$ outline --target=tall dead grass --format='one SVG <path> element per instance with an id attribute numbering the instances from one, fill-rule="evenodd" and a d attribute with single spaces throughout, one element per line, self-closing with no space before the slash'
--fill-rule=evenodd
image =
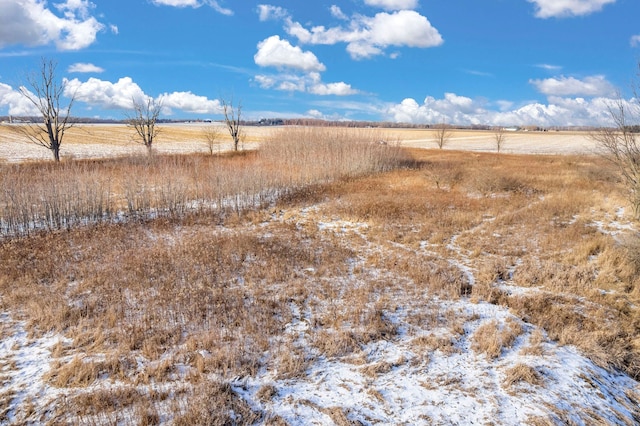
<path id="1" fill-rule="evenodd" d="M 400 148 L 398 142 L 391 139 L 379 130 L 324 127 L 317 128 L 307 127 L 293 127 L 274 132 L 260 147 L 260 155 L 267 163 L 279 165 L 285 174 L 292 176 L 294 181 L 313 182 L 333 180 L 337 176 L 348 177 L 389 170 L 396 167 L 401 161 L 409 160 Z"/>
<path id="2" fill-rule="evenodd" d="M 101 160 L 67 161 L 57 165 L 42 163 L 0 166 L 0 235 L 24 235 L 39 230 L 67 229 L 75 225 L 119 221 L 129 218 L 181 217 L 188 213 L 203 211 L 218 213 L 259 208 L 274 202 L 276 198 L 299 190 L 304 187 L 341 178 L 388 170 L 397 167 L 406 159 L 398 146 L 380 143 L 380 135 L 375 131 L 351 131 L 346 129 L 302 128 L 287 128 L 271 136 L 258 153 L 248 153 L 213 156 L 204 155 L 135 157 Z"/>

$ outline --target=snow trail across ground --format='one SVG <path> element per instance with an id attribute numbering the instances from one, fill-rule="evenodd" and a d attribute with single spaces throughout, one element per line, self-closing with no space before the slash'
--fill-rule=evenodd
<path id="1" fill-rule="evenodd" d="M 437 305 L 441 315 L 461 318 L 464 325 L 459 334 L 452 334 L 450 327 L 417 330 L 405 322 L 407 311 L 385 312 L 400 331 L 390 339 L 372 342 L 364 346 L 361 353 L 353 357 L 319 357 L 305 337 L 311 326 L 299 315 L 303 307 L 293 306 L 295 321 L 288 330 L 299 335 L 295 345 L 304 350 L 310 363 L 303 376 L 286 379 L 278 379 L 278 372 L 264 369 L 256 376 L 240 378 L 233 382 L 233 388 L 257 410 L 271 412 L 293 425 L 358 424 L 409 424 L 416 425 L 449 424 L 463 425 L 482 424 L 514 425 L 550 421 L 554 424 L 632 424 L 639 420 L 640 408 L 637 403 L 639 384 L 628 376 L 608 371 L 596 365 L 573 348 L 549 341 L 542 330 L 515 317 L 506 308 L 483 302 L 475 303 L 464 297 L 457 301 L 431 300 L 427 304 Z M 512 344 L 505 346 L 495 358 L 480 352 L 474 346 L 474 337 L 481 327 L 494 324 L 500 329 L 514 327 L 520 330 Z M 366 239 L 366 224 L 351 223 L 336 219 L 319 221 L 317 225 L 321 232 L 354 236 Z M 451 260 L 472 283 L 473 272 L 462 255 L 460 260 Z M 417 346 L 416 339 L 441 339 L 440 345 Z M 260 391 L 268 386 L 273 388 L 274 396 L 267 401 L 260 398 Z M 369 240 L 364 245 L 367 251 L 377 250 Z M 452 251 L 459 251 L 453 239 L 447 248 Z M 518 376 L 517 371 L 529 372 L 534 377 Z M 298 224 L 306 219 L 302 214 Z"/>
<path id="2" fill-rule="evenodd" d="M 570 346 L 562 346 L 548 339 L 543 330 L 516 317 L 504 307 L 463 297 L 452 301 L 426 294 L 422 298 L 397 301 L 397 309 L 384 311 L 385 320 L 394 325 L 396 333 L 366 343 L 352 353 L 330 357 L 317 350 L 311 339 L 314 326 L 306 303 L 292 300 L 289 304 L 292 320 L 283 330 L 283 334 L 303 356 L 307 366 L 294 377 L 285 377 L 275 368 L 262 367 L 256 375 L 235 378 L 231 383 L 233 389 L 256 411 L 279 417 L 290 425 L 377 424 L 443 425 L 598 424 L 626 425 L 640 422 L 640 384 L 628 376 L 603 369 Z M 0 346 L 0 374 L 3 385 L 3 423 L 11 424 L 17 422 L 19 411 L 30 406 L 37 412 L 74 390 L 54 388 L 45 381 L 52 357 L 52 348 L 64 337 L 51 335 L 36 339 L 28 338 L 24 325 L 3 314 L 0 318 L 3 330 Z M 300 228 L 315 228 L 321 238 L 337 238 L 348 242 L 353 251 L 347 276 L 343 277 L 345 286 L 357 284 L 356 268 L 365 269 L 370 276 L 383 276 L 386 272 L 369 263 L 368 258 L 390 249 L 379 245 L 369 236 L 370 228 L 366 223 L 323 217 L 319 209 L 309 208 L 275 217 L 271 221 L 288 221 Z M 449 264 L 472 284 L 475 272 L 467 255 L 459 248 L 455 235 L 444 248 L 450 258 Z M 479 347 L 478 334 L 491 327 L 502 340 L 497 355 L 491 355 Z M 425 242 L 415 249 L 396 243 L 392 249 L 430 259 L 438 255 Z M 435 325 L 420 327 L 408 318 L 428 311 L 435 316 Z M 272 233 L 268 222 L 256 229 L 267 239 Z M 100 387 L 118 386 L 117 381 L 101 380 Z M 264 398 L 264 388 L 270 388 L 270 397 Z M 170 418 L 161 417 L 162 423 L 171 424 Z M 506 280 L 504 287 L 518 289 Z M 166 384 L 178 388 L 185 383 Z"/>

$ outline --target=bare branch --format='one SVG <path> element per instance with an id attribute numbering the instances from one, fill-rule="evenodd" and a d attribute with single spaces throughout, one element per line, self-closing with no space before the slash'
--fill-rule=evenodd
<path id="1" fill-rule="evenodd" d="M 433 136 L 433 140 L 437 145 L 439 149 L 443 149 L 446 144 L 448 143 L 452 133 L 450 126 L 444 121 L 443 122 L 434 126 L 435 132 Z"/>
<path id="2" fill-rule="evenodd" d="M 244 134 L 241 128 L 241 121 L 242 105 L 240 101 L 235 108 L 233 104 L 233 98 L 230 101 L 222 100 L 223 111 L 224 115 L 225 123 L 233 142 L 234 151 L 238 151 L 239 144 L 244 138 Z"/>
<path id="3" fill-rule="evenodd" d="M 502 126 L 498 126 L 493 129 L 494 134 L 494 138 L 497 152 L 500 153 L 500 152 L 504 146 L 505 142 L 507 138 L 506 134 L 506 130 Z"/>
<path id="4" fill-rule="evenodd" d="M 633 207 L 635 217 L 640 219 L 640 145 L 638 141 L 639 134 L 635 132 L 633 118 L 637 122 L 640 117 L 637 110 L 632 112 L 629 118 L 628 104 L 619 96 L 615 103 L 609 106 L 609 112 L 615 127 L 602 128 L 590 135 L 600 148 L 602 152 L 618 169 L 623 178 L 629 192 L 629 199 Z"/>
<path id="5" fill-rule="evenodd" d="M 211 156 L 214 152 L 214 147 L 217 145 L 219 149 L 219 143 L 221 139 L 222 135 L 222 131 L 221 127 L 214 124 L 205 127 L 203 131 L 207 144 L 208 149 Z"/>
<path id="6" fill-rule="evenodd" d="M 146 147 L 149 155 L 151 155 L 154 142 L 160 130 L 157 126 L 157 121 L 162 109 L 162 102 L 154 100 L 153 98 L 148 97 L 144 100 L 132 98 L 133 111 L 126 114 L 127 122 L 128 126 L 133 128 L 137 136 L 136 141 Z"/>

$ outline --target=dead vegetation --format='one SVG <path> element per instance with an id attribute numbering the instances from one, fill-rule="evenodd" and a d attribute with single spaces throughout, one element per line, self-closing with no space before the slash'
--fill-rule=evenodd
<path id="1" fill-rule="evenodd" d="M 477 353 L 497 360 L 514 347 L 524 333 L 523 322 L 539 327 L 551 341 L 574 345 L 599 364 L 637 377 L 640 373 L 640 316 L 638 312 L 638 247 L 615 233 L 624 228 L 624 195 L 607 163 L 592 157 L 548 157 L 413 151 L 410 163 L 392 145 L 355 145 L 353 151 L 328 156 L 348 135 L 320 136 L 328 145 L 315 147 L 312 136 L 301 152 L 293 141 L 307 138 L 303 130 L 281 145 L 266 146 L 264 152 L 225 157 L 201 156 L 63 163 L 58 168 L 41 164 L 2 166 L 4 229 L 19 229 L 48 216 L 47 210 L 30 212 L 35 201 L 47 196 L 52 177 L 63 173 L 72 206 L 62 207 L 78 217 L 45 226 L 53 232 L 31 232 L 20 238 L 5 238 L 0 244 L 0 307 L 16 319 L 24 320 L 30 334 L 58 333 L 71 340 L 54 348 L 47 383 L 67 395 L 66 404 L 39 407 L 43 421 L 156 424 L 171 421 L 177 424 L 285 424 L 267 407 L 279 389 L 267 384 L 257 392 L 261 407 L 250 406 L 239 394 L 235 379 L 254 376 L 262 369 L 274 372 L 274 381 L 305 377 L 308 366 L 317 359 L 338 359 L 357 364 L 366 376 L 374 379 L 408 363 L 429 364 L 431 353 L 455 354 L 467 340 Z M 438 305 L 437 301 L 455 301 L 467 298 L 474 302 L 508 306 L 518 319 L 485 322 L 469 337 L 465 327 L 479 319 Z M 395 340 L 407 333 L 416 356 L 410 360 L 368 362 L 361 350 L 370 343 Z M 540 373 L 524 364 L 507 369 L 504 387 L 545 386 Z M 224 206 L 235 192 L 252 199 L 267 188 L 279 188 L 256 204 L 238 202 L 225 211 L 187 207 L 192 200 Z M 348 409 L 315 407 L 337 425 L 355 422 Z M 123 209 L 140 220 L 96 220 L 92 226 L 69 226 L 84 217 L 111 217 Z M 529 354 L 542 354 L 543 334 L 534 332 L 527 338 Z M 99 192 L 105 204 L 92 211 L 82 194 L 95 201 Z M 8 191 L 27 200 L 14 205 Z M 148 212 L 170 212 L 148 217 Z M 117 382 L 117 389 L 102 387 Z"/>
<path id="2" fill-rule="evenodd" d="M 521 383 L 526 383 L 532 386 L 540 386 L 542 383 L 542 375 L 534 368 L 525 364 L 517 364 L 510 368 L 505 373 L 505 378 L 502 385 L 508 388 L 516 386 Z"/>

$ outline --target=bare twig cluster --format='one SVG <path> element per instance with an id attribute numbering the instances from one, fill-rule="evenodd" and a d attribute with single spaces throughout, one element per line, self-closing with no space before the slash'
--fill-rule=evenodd
<path id="1" fill-rule="evenodd" d="M 153 153 L 153 144 L 159 132 L 157 121 L 162 109 L 162 101 L 157 101 L 150 97 L 144 99 L 133 99 L 132 102 L 133 111 L 126 114 L 128 125 L 133 128 L 137 136 L 134 140 L 145 146 L 149 155 Z"/>

